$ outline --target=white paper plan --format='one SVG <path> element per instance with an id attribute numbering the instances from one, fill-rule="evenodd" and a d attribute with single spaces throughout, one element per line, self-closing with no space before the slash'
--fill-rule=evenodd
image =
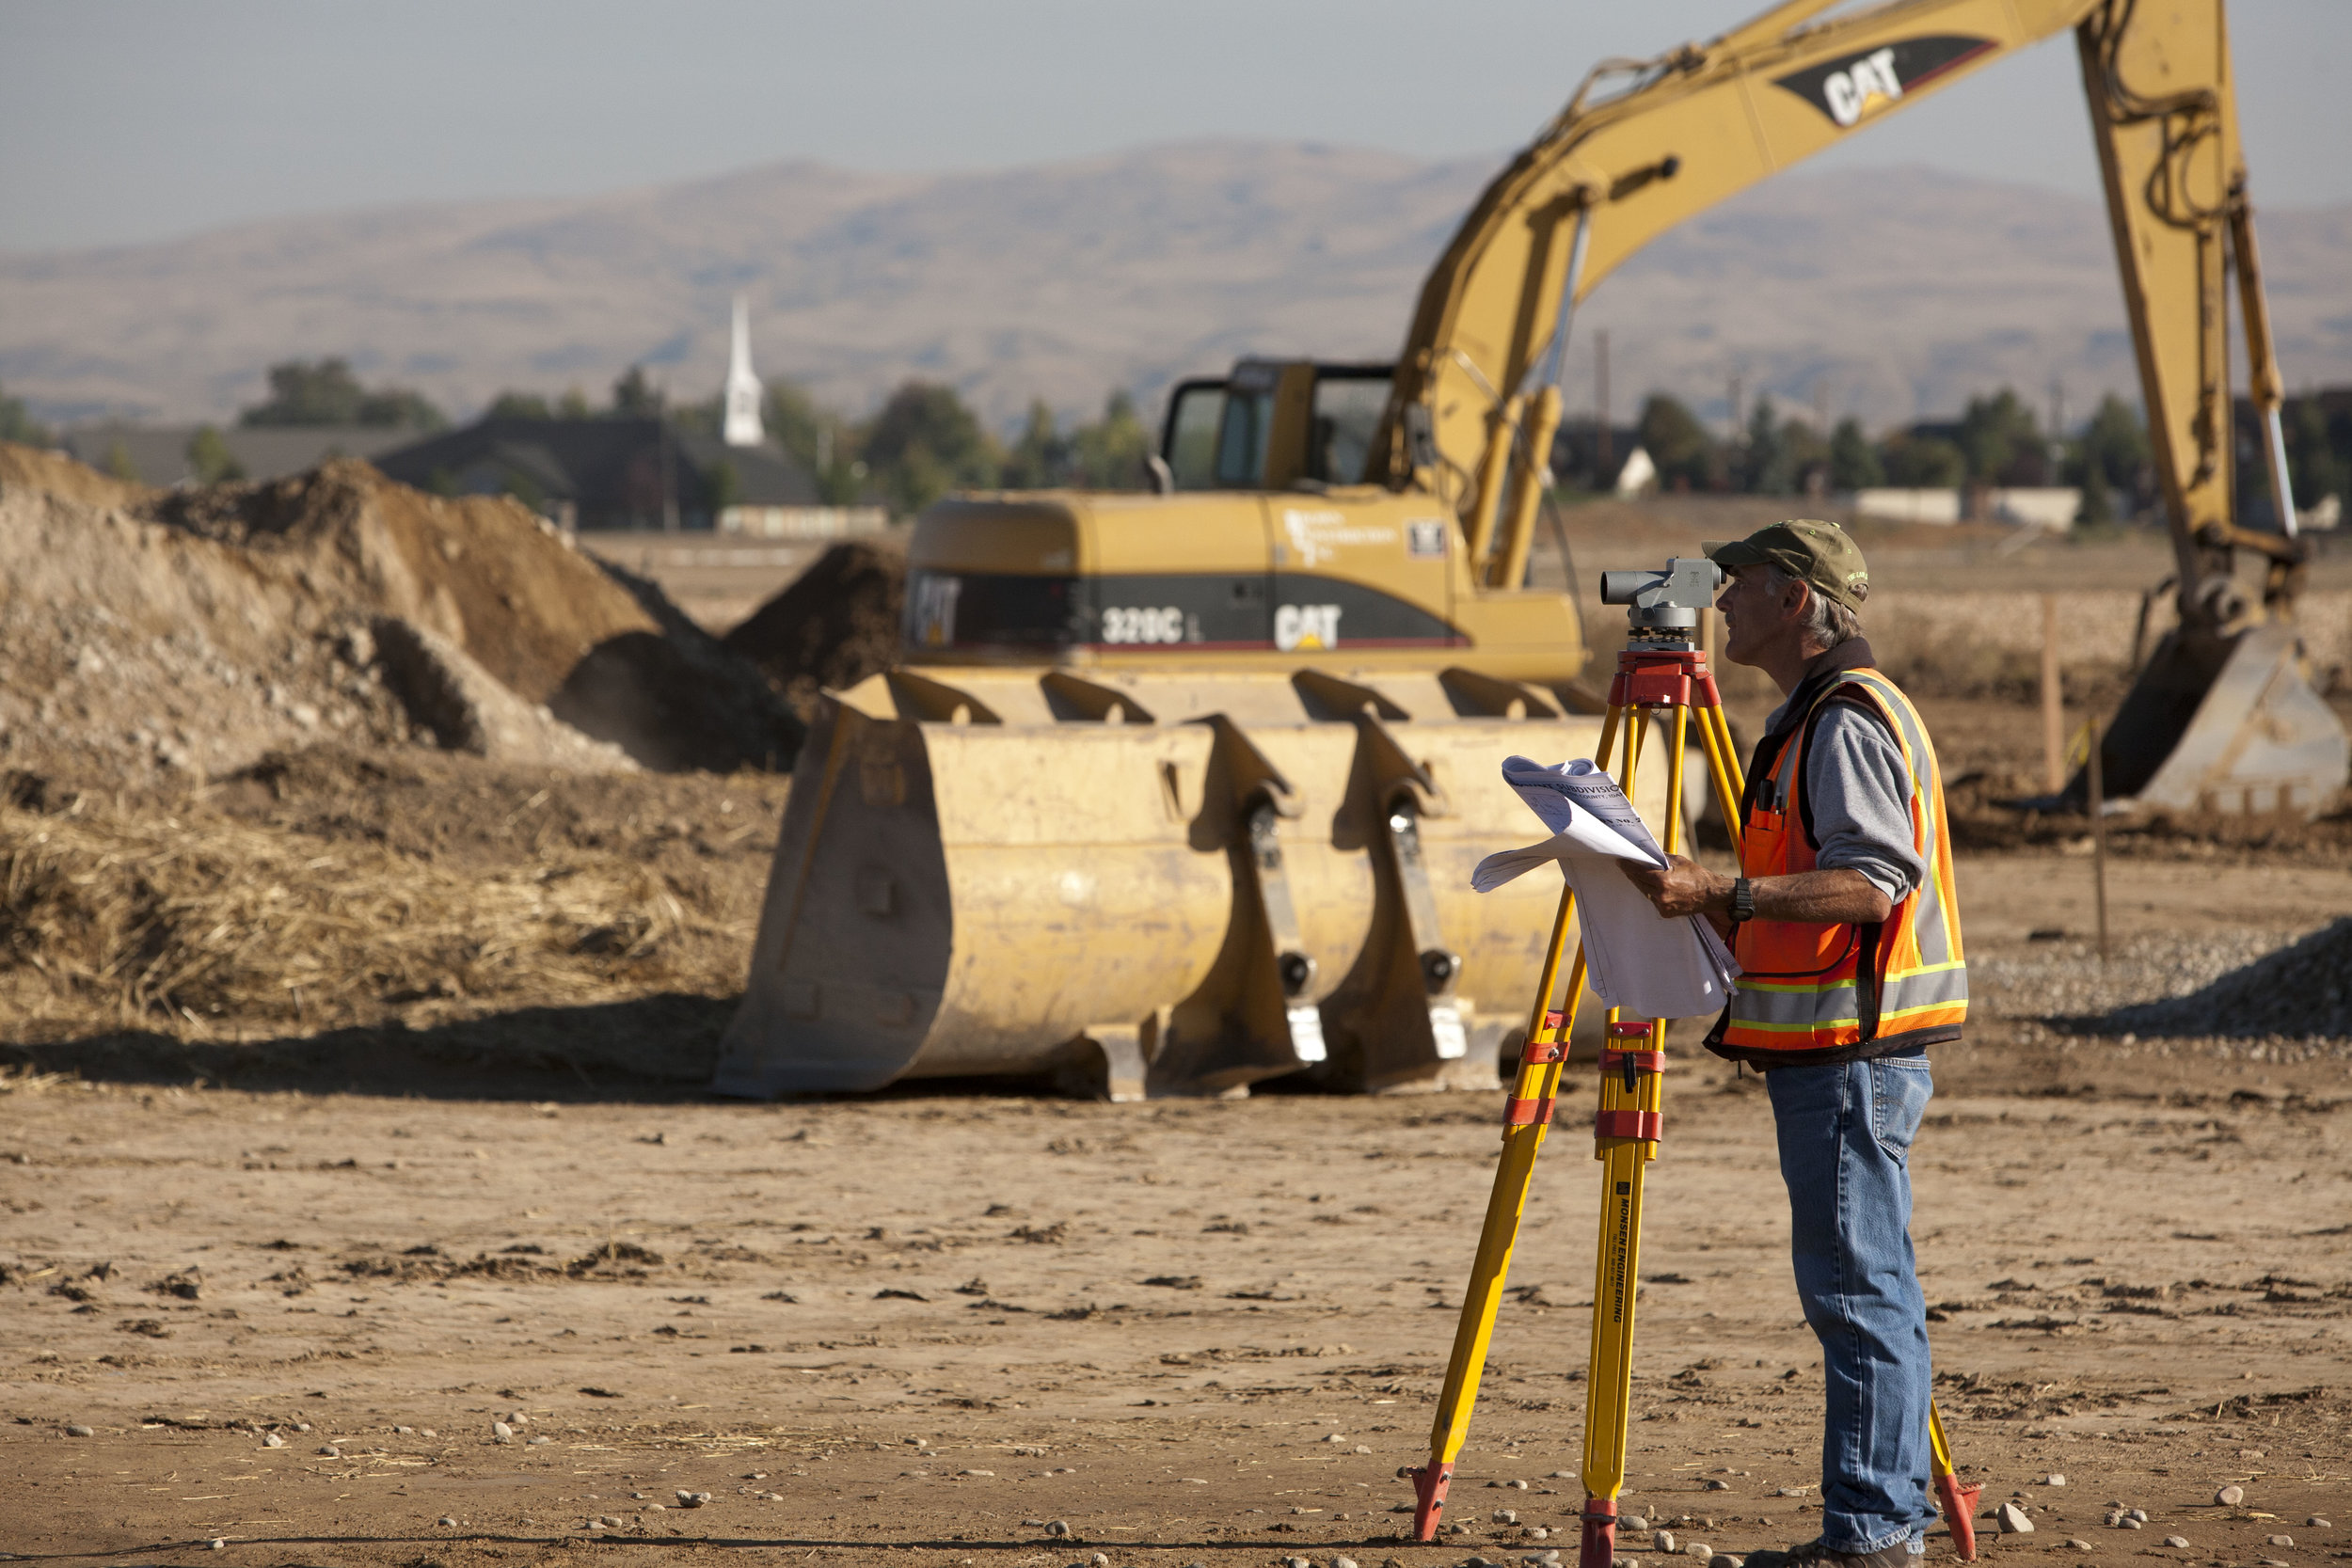
<path id="1" fill-rule="evenodd" d="M 1472 888 L 1487 892 L 1546 863 L 1557 863 L 1576 891 L 1578 915 L 1591 982 L 1605 1004 L 1642 1019 L 1676 1019 L 1716 1013 L 1724 1007 L 1739 964 L 1703 916 L 1667 919 L 1625 878 L 1616 862 L 1666 865 L 1666 858 L 1613 779 L 1588 759 L 1575 759 L 1553 768 L 1516 755 L 1502 764 L 1502 777 L 1553 833 L 1544 841 L 1488 856 L 1472 871 Z"/>

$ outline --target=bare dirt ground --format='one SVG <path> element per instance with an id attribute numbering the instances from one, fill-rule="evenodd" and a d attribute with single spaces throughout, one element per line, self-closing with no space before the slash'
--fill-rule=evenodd
<path id="1" fill-rule="evenodd" d="M 398 1564 L 707 1560 L 974 1565 L 1269 1563 L 1338 1555 L 1418 1568 L 1573 1544 L 1590 1267 L 1589 1145 L 1565 1114 L 1539 1182 L 1451 1517 L 1470 1528 L 1427 1548 L 1405 1543 L 1398 1466 L 1419 1462 L 1490 1173 L 1499 1104 L 1484 1096 L 1089 1105 L 946 1086 L 863 1101 L 729 1105 L 649 1079 L 446 1069 L 378 1055 L 366 1064 L 256 1067 L 235 1087 L 196 1086 L 164 1064 L 18 1078 L 1 1102 L 0 1549 L 37 1560 Z M 2161 1053 L 2043 1025 L 2051 974 L 2100 986 L 2079 939 L 2033 941 L 2034 928 L 2082 928 L 2089 866 L 2046 852 L 1971 858 L 1962 876 L 1986 998 L 1974 1039 L 1939 1060 L 1939 1091 L 1913 1159 L 1941 1396 L 1963 1463 L 1991 1502 L 2024 1493 L 2036 1530 L 1991 1544 L 1991 1555 L 2302 1565 L 2352 1555 L 2352 1059 L 2344 1044 L 2169 1041 Z M 1811 1535 L 1820 1360 L 1787 1282 L 1786 1219 L 1759 1085 L 1685 1048 L 1671 1082 L 1669 1137 L 1649 1188 L 1630 1498 L 1692 1539 L 1735 1553 Z M 2120 863 L 2111 890 L 2122 991 L 2160 985 L 2165 944 L 2217 937 L 2272 946 L 2352 903 L 2343 867 Z M 2102 1524 L 2109 1501 L 2151 1515 L 2138 1533 Z"/>
<path id="2" fill-rule="evenodd" d="M 754 771 L 580 775 L 400 744 L 310 743 L 208 778 L 93 777 L 11 758 L 0 828 L 0 1556 L 55 1562 L 333 1564 L 445 1568 L 585 1560 L 1038 1568 L 1357 1562 L 1422 1568 L 1574 1545 L 1594 1202 L 1585 1138 L 1568 1113 L 1544 1167 L 1443 1545 L 1407 1544 L 1397 1466 L 1419 1463 L 1489 1178 L 1502 1095 L 1096 1105 L 1026 1097 L 1021 1085 L 917 1085 L 868 1101 L 738 1105 L 700 1092 L 736 992 L 787 781 Z M 1969 586 L 1977 626 L 1932 636 L 1923 703 L 1950 775 L 1977 1009 L 1969 1041 L 1938 1054 L 1939 1093 L 1914 1157 L 1942 1402 L 1969 1478 L 2033 1511 L 1990 1555 L 2303 1566 L 2351 1554 L 2352 1499 L 2352 1028 L 2212 1036 L 2243 1021 L 2190 999 L 2165 1032 L 2117 1010 L 2201 990 L 2352 910 L 2352 811 L 2315 822 L 2119 822 L 2109 841 L 2110 958 L 2096 956 L 2088 824 L 1994 805 L 2039 778 L 2027 599 L 2061 588 L 2097 657 L 2069 667 L 2070 703 L 2109 701 L 2123 609 L 2164 565 L 2145 538 L 2077 548 L 1963 530 L 1867 542 L 1896 610 Z M 1759 1085 L 1696 1053 L 1683 1029 L 1649 1200 L 1629 1497 L 1680 1539 L 1736 1553 L 1812 1535 L 1820 1361 L 1788 1283 L 1786 1218 Z M 1577 517 L 1580 571 L 1650 562 L 1743 520 L 1722 508 L 1665 504 Z M 640 555 L 715 635 L 765 595 L 789 565 Z M 2325 932 L 2285 972 L 2352 990 Z M 2313 588 L 2344 599 L 2345 562 L 2327 561 Z M 2110 1502 L 2151 1515 L 2139 1532 L 2104 1525 Z M 1629 1533 L 1625 1556 L 1661 1568 L 1660 1543 Z M 1735 689 L 1735 719 L 1752 727 L 1770 702 Z"/>

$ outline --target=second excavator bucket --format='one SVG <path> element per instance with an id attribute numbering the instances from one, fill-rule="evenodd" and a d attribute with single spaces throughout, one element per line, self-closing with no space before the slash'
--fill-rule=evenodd
<path id="1" fill-rule="evenodd" d="M 2287 813 L 2309 818 L 2327 807 L 2346 783 L 2352 753 L 2343 723 L 2304 678 L 2299 644 L 2293 626 L 2270 621 L 2231 635 L 2185 626 L 2163 638 L 2101 739 L 2102 789 L 2106 798 L 2177 812 Z M 2089 798 L 2087 768 L 2072 780 L 2065 796 L 2078 804 Z"/>
<path id="2" fill-rule="evenodd" d="M 1516 1048 L 1521 1007 L 1539 973 L 1558 886 L 1536 876 L 1482 896 L 1468 886 L 1476 861 L 1531 836 L 1524 807 L 1499 779 L 1507 755 L 1591 755 L 1600 721 L 1564 714 L 1542 688 L 1512 695 L 1513 717 L 1465 716 L 1447 694 L 1495 684 L 1427 674 L 1358 682 L 1317 672 L 1110 684 L 1056 673 L 895 671 L 826 701 L 794 774 L 742 1006 L 727 1032 L 714 1087 L 743 1096 L 876 1089 L 906 1077 L 1072 1075 L 1115 1099 L 1244 1092 L 1252 1082 L 1302 1072 L 1327 1088 L 1373 1092 L 1496 1085 L 1498 1054 Z M 1635 793 L 1653 822 L 1665 808 L 1666 768 L 1654 756 Z"/>

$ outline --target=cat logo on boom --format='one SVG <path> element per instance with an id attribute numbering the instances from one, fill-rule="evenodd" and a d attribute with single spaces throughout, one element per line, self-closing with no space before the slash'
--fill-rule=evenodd
<path id="1" fill-rule="evenodd" d="M 1855 126 L 1869 110 L 1892 107 L 1911 92 L 1996 46 L 1993 40 L 1964 36 L 1926 36 L 1851 54 L 1776 79 L 1776 84 L 1815 104 L 1841 128 Z"/>

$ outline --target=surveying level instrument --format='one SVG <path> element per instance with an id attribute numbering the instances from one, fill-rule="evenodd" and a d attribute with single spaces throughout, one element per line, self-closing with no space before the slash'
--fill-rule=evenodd
<path id="1" fill-rule="evenodd" d="M 1666 1022 L 1624 1019 L 1609 1008 L 1599 1063 L 1594 1157 L 1603 1167 L 1589 1357 L 1581 1480 L 1586 1493 L 1579 1568 L 1612 1568 L 1627 1452 L 1632 1345 L 1645 1171 L 1661 1142 Z M 1577 902 L 1570 884 L 1559 902 L 1502 1132 L 1502 1147 L 1435 1418 L 1428 1463 L 1408 1472 L 1415 1482 L 1414 1540 L 1434 1540 L 1457 1456 L 1464 1446 L 1536 1161 L 1550 1121 L 1588 976 L 1582 942 L 1569 957 L 1567 936 Z M 1651 722 L 1664 725 L 1669 809 L 1661 837 L 1666 854 L 1679 853 L 1686 745 L 1694 723 L 1716 802 L 1736 847 L 1740 838 L 1742 773 L 1714 678 L 1692 634 L 1724 576 L 1712 561 L 1677 559 L 1665 570 L 1602 573 L 1602 602 L 1629 606 L 1629 640 L 1618 657 L 1595 762 L 1603 771 L 1614 767 L 1629 800 Z M 1959 1486 L 1942 1426 L 1931 1408 L 1931 1448 L 1938 1494 L 1963 1560 L 1975 1560 L 1973 1510 L 1978 1489 Z M 1564 1005 L 1550 1008 L 1564 963 L 1569 975 Z"/>

